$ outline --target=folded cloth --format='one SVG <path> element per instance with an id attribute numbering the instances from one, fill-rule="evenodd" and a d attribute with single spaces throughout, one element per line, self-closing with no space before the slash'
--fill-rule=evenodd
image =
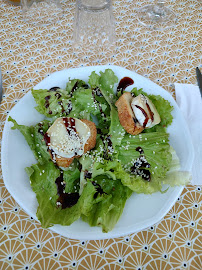
<path id="1" fill-rule="evenodd" d="M 192 170 L 192 176 L 191 185 L 202 185 L 202 98 L 200 94 L 199 87 L 194 85 L 186 84 L 181 84 L 175 83 L 175 87 L 176 99 L 178 105 L 186 121 L 189 128 L 192 139 L 192 142 L 194 147 L 195 155 Z"/>

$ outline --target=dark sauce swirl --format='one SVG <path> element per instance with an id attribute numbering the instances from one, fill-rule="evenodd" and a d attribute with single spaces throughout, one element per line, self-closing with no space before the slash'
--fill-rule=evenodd
<path id="1" fill-rule="evenodd" d="M 98 107 L 100 111 L 101 116 L 103 117 L 103 121 L 106 122 L 106 118 L 107 118 L 106 114 L 103 112 L 102 107 L 99 101 L 97 100 L 96 99 L 96 94 L 97 96 L 101 96 L 103 94 L 100 95 L 98 91 L 99 88 L 96 88 L 92 90 L 92 94 L 94 102 Z M 101 94 L 101 91 L 100 92 Z M 98 95 L 97 94 L 98 92 Z"/>
<path id="2" fill-rule="evenodd" d="M 63 173 L 61 170 L 60 176 L 56 179 L 55 183 L 57 186 L 57 195 L 60 197 L 57 200 L 57 204 L 59 208 L 61 206 L 62 209 L 69 208 L 73 206 L 78 202 L 79 198 L 80 197 L 78 192 L 72 193 L 66 193 L 65 190 L 65 182 L 63 180 Z"/>
<path id="3" fill-rule="evenodd" d="M 94 195 L 94 199 L 96 199 L 99 194 L 103 195 L 101 194 L 108 194 L 106 193 L 105 193 L 100 185 L 94 181 L 92 181 L 92 183 L 95 187 L 96 189 L 96 193 Z"/>
<path id="4" fill-rule="evenodd" d="M 56 86 L 54 87 L 53 87 L 48 90 L 49 92 L 53 91 L 53 92 L 61 88 Z"/>
<path id="5" fill-rule="evenodd" d="M 140 155 L 135 161 L 133 165 L 130 169 L 132 174 L 133 174 L 143 177 L 141 178 L 149 182 L 150 180 L 151 182 L 151 174 L 149 170 L 147 169 L 151 167 L 151 166 L 147 161 L 145 157 L 144 155 L 143 157 L 144 152 L 142 148 L 141 147 L 137 147 L 136 150 L 137 151 L 141 154 Z"/>
<path id="6" fill-rule="evenodd" d="M 121 79 L 118 85 L 117 90 L 117 95 L 120 91 L 121 93 L 122 95 L 123 93 L 123 92 L 126 88 L 127 87 L 133 84 L 134 82 L 131 78 L 127 77 L 125 77 Z"/>

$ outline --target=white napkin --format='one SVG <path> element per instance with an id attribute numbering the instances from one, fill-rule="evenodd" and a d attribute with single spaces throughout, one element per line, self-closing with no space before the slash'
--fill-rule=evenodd
<path id="1" fill-rule="evenodd" d="M 192 176 L 191 185 L 202 185 L 202 98 L 200 94 L 199 87 L 194 85 L 188 84 L 181 84 L 175 83 L 176 100 L 185 119 L 188 125 L 192 139 L 193 144 L 194 148 L 195 154 L 192 170 Z"/>

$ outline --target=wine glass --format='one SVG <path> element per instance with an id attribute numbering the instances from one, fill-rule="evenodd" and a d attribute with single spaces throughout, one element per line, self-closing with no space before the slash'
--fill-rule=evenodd
<path id="1" fill-rule="evenodd" d="M 149 27 L 150 29 L 157 30 L 163 30 L 175 26 L 177 22 L 177 15 L 170 9 L 164 5 L 165 1 L 163 0 L 158 0 L 156 4 L 151 4 L 141 7 L 137 12 L 137 17 L 140 22 L 141 23 L 145 26 Z"/>

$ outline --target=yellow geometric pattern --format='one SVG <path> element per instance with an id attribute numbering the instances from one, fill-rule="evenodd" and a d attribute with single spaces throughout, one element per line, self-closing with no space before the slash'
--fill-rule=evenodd
<path id="1" fill-rule="evenodd" d="M 187 186 L 169 213 L 158 223 L 140 232 L 117 238 L 95 241 L 82 241 L 67 239 L 49 230 L 42 229 L 39 223 L 25 213 L 14 200 L 5 187 L 0 170 L 0 269 L 7 270 L 13 269 L 54 270 L 70 269 L 87 270 L 91 269 L 122 270 L 137 269 L 156 270 L 185 269 L 202 270 L 202 221 L 201 217 L 202 203 L 202 191 L 200 186 Z M 146 77 L 173 93 L 173 82 L 196 84 L 195 73 L 195 66 L 202 67 L 202 6 L 200 0 L 190 0 L 166 1 L 166 5 L 175 10 L 179 17 L 176 27 L 163 31 L 149 31 L 138 23 L 135 13 L 136 9 L 148 3 L 149 1 L 131 0 L 113 1 L 113 9 L 116 22 L 117 49 L 112 56 L 104 56 L 100 61 L 92 54 L 93 64 L 115 64 L 135 71 L 141 75 Z M 27 25 L 23 22 L 20 8 L 7 4 L 0 0 L 0 61 L 3 77 L 4 97 L 0 107 L 0 137 L 2 133 L 5 119 L 10 110 L 26 92 L 50 74 L 56 71 L 68 68 L 84 66 L 92 64 L 76 57 L 72 48 L 72 35 L 75 0 L 63 0 L 64 16 L 60 23 L 45 27 L 34 27 Z"/>

